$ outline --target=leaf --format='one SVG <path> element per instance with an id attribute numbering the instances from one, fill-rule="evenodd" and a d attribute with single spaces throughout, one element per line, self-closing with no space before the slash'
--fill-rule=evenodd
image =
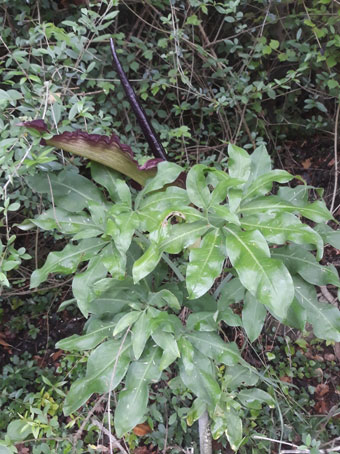
<path id="1" fill-rule="evenodd" d="M 243 181 L 247 181 L 250 175 L 251 158 L 247 152 L 241 148 L 229 143 L 228 150 L 229 159 L 228 162 L 228 171 L 229 175 L 233 178 L 241 179 Z"/>
<path id="2" fill-rule="evenodd" d="M 216 333 L 206 332 L 193 332 L 186 335 L 187 340 L 193 344 L 195 348 L 208 357 L 215 360 L 218 363 L 222 363 L 226 365 L 231 365 L 235 364 L 241 360 L 241 358 L 237 347 L 235 343 L 227 343 L 222 340 Z"/>
<path id="3" fill-rule="evenodd" d="M 141 313 L 140 311 L 131 311 L 124 315 L 123 315 L 117 323 L 115 328 L 113 332 L 113 336 L 115 336 L 124 330 L 129 326 L 133 325 L 138 319 L 140 317 Z"/>
<path id="4" fill-rule="evenodd" d="M 199 248 L 194 248 L 190 251 L 189 262 L 186 272 L 186 284 L 190 300 L 191 299 L 198 298 L 206 293 L 211 287 L 216 279 L 220 274 L 225 260 L 224 243 L 224 239 L 219 229 L 215 229 L 205 235 Z"/>
<path id="5" fill-rule="evenodd" d="M 269 155 L 265 146 L 261 145 L 254 150 L 254 152 L 250 155 L 251 163 L 251 169 L 250 173 L 249 180 L 244 187 L 248 187 L 252 182 L 257 180 L 258 177 L 271 171 L 271 159 Z"/>
<path id="6" fill-rule="evenodd" d="M 98 319 L 92 319 L 86 334 L 80 336 L 80 335 L 75 334 L 67 338 L 65 338 L 56 343 L 56 348 L 57 348 L 69 351 L 75 350 L 80 351 L 93 349 L 107 337 L 111 334 L 112 336 L 112 332 L 116 323 L 108 322 L 103 321 Z"/>
<path id="7" fill-rule="evenodd" d="M 132 238 L 136 230 L 139 226 L 139 218 L 136 212 L 124 205 L 116 204 L 109 210 L 105 233 L 113 238 L 116 246 L 120 253 L 125 254 L 129 248 L 131 244 Z"/>
<path id="8" fill-rule="evenodd" d="M 30 220 L 33 224 L 44 230 L 51 230 L 56 229 L 60 232 L 66 234 L 74 234 L 86 231 L 93 236 L 97 236 L 103 233 L 103 229 L 98 225 L 84 212 L 80 212 L 77 214 L 73 214 L 61 208 L 50 208 L 36 218 Z"/>
<path id="9" fill-rule="evenodd" d="M 323 254 L 323 249 L 324 245 L 321 237 L 317 232 L 307 225 L 302 223 L 296 216 L 290 213 L 283 212 L 275 215 L 263 215 L 244 217 L 241 222 L 242 229 L 251 230 L 259 230 L 267 240 L 274 244 L 285 244 L 288 240 L 298 244 L 312 244 L 316 246 L 318 259 L 320 260 Z"/>
<path id="10" fill-rule="evenodd" d="M 134 325 L 132 332 L 132 345 L 136 361 L 138 360 L 142 354 L 144 350 L 147 341 L 151 334 L 151 326 L 150 322 L 151 318 L 148 312 L 143 312 L 138 319 Z"/>
<path id="11" fill-rule="evenodd" d="M 254 296 L 263 304 L 267 305 L 272 311 L 280 317 L 284 318 L 287 312 L 288 308 L 294 297 L 294 290 L 292 278 L 283 263 L 278 260 L 270 258 L 270 252 L 267 244 L 261 233 L 257 231 L 247 232 L 225 227 L 226 233 L 226 242 L 227 252 L 230 260 L 237 272 L 241 282 L 249 291 Z"/>
<path id="12" fill-rule="evenodd" d="M 138 424 L 144 422 L 146 413 L 149 395 L 149 390 L 148 385 L 152 382 L 156 382 L 160 379 L 161 373 L 159 366 L 161 353 L 159 348 L 152 347 L 139 361 L 134 362 L 130 365 L 126 380 L 124 390 L 120 392 L 114 418 L 114 424 L 118 439 L 131 430 Z"/>
<path id="13" fill-rule="evenodd" d="M 29 425 L 25 420 L 21 419 L 15 419 L 17 420 L 12 420 L 9 424 L 7 428 L 7 437 L 12 441 L 17 442 L 25 440 L 31 433 L 32 435 L 32 426 Z"/>
<path id="14" fill-rule="evenodd" d="M 187 192 L 190 200 L 193 204 L 200 208 L 207 209 L 209 205 L 211 196 L 209 189 L 207 185 L 205 176 L 204 172 L 206 172 L 209 168 L 203 164 L 199 164 L 192 167 L 189 172 L 187 176 L 186 183 Z"/>
<path id="15" fill-rule="evenodd" d="M 275 399 L 271 395 L 264 391 L 260 389 L 256 388 L 250 389 L 243 389 L 239 392 L 237 396 L 240 401 L 244 405 L 249 408 L 256 409 L 261 409 L 262 403 L 266 403 L 269 407 L 274 408 L 275 406 Z"/>
<path id="16" fill-rule="evenodd" d="M 314 228 L 314 230 L 318 232 L 326 243 L 327 243 L 338 249 L 340 249 L 340 230 L 335 230 L 325 224 L 317 224 Z"/>
<path id="17" fill-rule="evenodd" d="M 225 412 L 224 416 L 226 423 L 226 427 L 225 433 L 227 437 L 229 443 L 233 451 L 237 451 L 242 441 L 242 431 L 243 431 L 241 418 L 237 414 L 234 409 L 230 408 Z"/>
<path id="18" fill-rule="evenodd" d="M 314 287 L 308 284 L 301 279 L 297 277 L 294 278 L 296 297 L 302 306 L 306 309 L 307 315 L 307 321 L 312 324 L 314 333 L 318 338 L 338 342 L 340 341 L 340 311 L 335 307 L 330 304 L 318 301 L 315 289 Z"/>
<path id="19" fill-rule="evenodd" d="M 152 243 L 143 255 L 134 263 L 132 271 L 134 283 L 138 283 L 142 279 L 152 272 L 158 264 L 162 254 L 157 244 Z"/>
<path id="20" fill-rule="evenodd" d="M 90 260 L 86 271 L 82 273 L 78 273 L 73 279 L 72 284 L 72 288 L 73 294 L 77 301 L 77 304 L 84 317 L 88 316 L 90 302 L 95 299 L 95 295 L 93 289 L 93 284 L 100 279 L 105 277 L 107 273 L 106 269 L 102 262 L 102 256 L 96 256 Z"/>
<path id="21" fill-rule="evenodd" d="M 241 365 L 235 365 L 233 366 L 228 366 L 225 371 L 224 380 L 224 384 L 227 390 L 232 391 L 240 387 L 248 386 L 252 386 L 256 385 L 259 379 L 258 375 L 257 375 L 249 365 L 245 366 Z"/>
<path id="22" fill-rule="evenodd" d="M 227 282 L 223 284 L 222 288 L 220 290 L 220 295 L 218 305 L 218 310 L 224 310 L 228 306 L 233 303 L 237 303 L 243 300 L 245 291 L 245 289 L 238 278 L 233 278 Z"/>
<path id="23" fill-rule="evenodd" d="M 44 265 L 40 268 L 34 271 L 31 278 L 30 288 L 38 287 L 41 283 L 45 281 L 50 273 L 69 274 L 75 272 L 79 263 L 90 259 L 95 254 L 99 252 L 107 243 L 98 238 L 81 240 L 78 245 L 68 244 L 62 251 L 56 252 L 51 252 L 48 256 Z"/>
<path id="24" fill-rule="evenodd" d="M 152 333 L 152 337 L 156 344 L 162 348 L 163 352 L 159 367 L 162 371 L 175 361 L 180 355 L 177 343 L 173 335 L 162 330 L 158 330 Z"/>
<path id="25" fill-rule="evenodd" d="M 88 207 L 90 201 L 103 204 L 104 202 L 103 195 L 95 185 L 88 179 L 72 171 L 64 169 L 58 175 L 52 174 L 47 175 L 43 174 L 38 174 L 31 177 L 27 177 L 27 182 L 32 189 L 42 193 L 47 193 L 50 199 L 53 197 L 54 202 L 56 206 L 59 206 L 63 209 L 74 213 L 79 212 Z"/>
<path id="26" fill-rule="evenodd" d="M 294 177 L 289 173 L 283 170 L 276 169 L 271 171 L 270 172 L 260 176 L 247 188 L 244 195 L 244 199 L 251 197 L 254 197 L 259 195 L 263 195 L 271 191 L 273 182 L 285 183 L 292 180 Z"/>
<path id="27" fill-rule="evenodd" d="M 282 200 L 277 196 L 266 196 L 260 197 L 245 203 L 242 203 L 238 211 L 244 214 L 247 214 L 263 212 L 269 214 L 282 211 L 291 213 L 298 212 L 303 216 L 316 222 L 326 222 L 332 219 L 334 219 L 322 201 L 316 201 L 312 203 L 306 203 L 302 206 L 296 206 L 284 200 Z"/>
<path id="28" fill-rule="evenodd" d="M 221 391 L 219 386 L 215 378 L 215 373 L 214 368 L 210 360 L 199 352 L 195 350 L 191 364 L 188 360 L 185 362 L 180 359 L 179 364 L 180 377 L 185 386 L 196 395 L 199 399 L 212 407 L 216 404 L 220 397 Z"/>
<path id="29" fill-rule="evenodd" d="M 160 250 L 172 254 L 178 254 L 184 249 L 193 244 L 208 230 L 210 226 L 206 222 L 202 221 L 197 221 L 197 222 L 177 224 L 173 225 L 169 224 L 162 229 L 161 234 L 161 238 L 158 244 Z"/>
<path id="30" fill-rule="evenodd" d="M 163 289 L 158 292 L 154 293 L 150 293 L 148 303 L 149 305 L 161 308 L 165 306 L 169 306 L 172 310 L 176 311 L 176 312 L 180 310 L 181 308 L 180 304 L 177 298 L 170 290 L 166 289 Z"/>
<path id="31" fill-rule="evenodd" d="M 197 312 L 189 315 L 189 316 L 186 322 L 186 327 L 188 330 L 207 331 L 213 331 L 215 332 L 218 328 L 218 324 L 214 312 Z"/>
<path id="32" fill-rule="evenodd" d="M 244 306 L 242 312 L 242 323 L 250 342 L 254 342 L 259 336 L 262 330 L 263 326 L 266 316 L 267 312 L 266 307 L 262 304 L 250 293 L 246 291 L 244 302 Z"/>
<path id="33" fill-rule="evenodd" d="M 131 195 L 130 190 L 128 186 L 125 181 L 121 178 L 120 174 L 106 166 L 100 164 L 92 161 L 91 166 L 91 175 L 93 180 L 105 187 L 109 193 L 112 201 L 118 202 L 122 202 L 131 207 Z"/>
<path id="34" fill-rule="evenodd" d="M 282 260 L 287 266 L 291 273 L 298 273 L 303 279 L 312 284 L 321 286 L 331 284 L 340 288 L 340 283 L 338 274 L 336 269 L 333 265 L 323 266 L 319 264 L 313 254 L 302 247 L 294 245 L 290 245 L 285 247 L 277 248 L 273 251 L 272 256 Z"/>
<path id="35" fill-rule="evenodd" d="M 66 397 L 64 405 L 64 414 L 67 416 L 76 411 L 80 406 L 84 405 L 89 398 L 94 393 L 105 393 L 114 390 L 124 377 L 130 363 L 130 358 L 131 342 L 128 337 L 122 347 L 121 341 L 110 340 L 102 344 L 93 351 L 88 359 L 86 375 L 85 378 L 78 379 L 72 384 L 69 392 Z"/>

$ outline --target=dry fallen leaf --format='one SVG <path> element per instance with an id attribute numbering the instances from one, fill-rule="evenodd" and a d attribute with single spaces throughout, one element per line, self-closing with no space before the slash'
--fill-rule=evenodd
<path id="1" fill-rule="evenodd" d="M 302 162 L 302 167 L 305 169 L 309 169 L 311 166 L 311 159 L 310 158 L 306 159 L 306 160 Z"/>
<path id="2" fill-rule="evenodd" d="M 143 436 L 147 434 L 152 432 L 151 428 L 148 423 L 144 423 L 137 425 L 133 430 L 134 434 L 138 436 Z"/>

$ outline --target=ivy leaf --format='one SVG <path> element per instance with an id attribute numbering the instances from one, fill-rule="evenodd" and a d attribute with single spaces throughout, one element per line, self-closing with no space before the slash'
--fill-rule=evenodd
<path id="1" fill-rule="evenodd" d="M 231 262 L 238 274 L 239 278 L 242 283 L 261 303 L 266 305 L 276 314 L 280 317 L 284 318 L 293 299 L 294 295 L 294 288 L 292 279 L 288 271 L 281 261 L 270 258 L 270 254 L 268 246 L 264 238 L 259 231 L 244 232 L 235 228 L 225 227 L 227 252 Z"/>
<path id="2" fill-rule="evenodd" d="M 242 312 L 242 323 L 250 342 L 254 342 L 258 337 L 261 333 L 266 316 L 267 312 L 266 307 L 257 300 L 250 292 L 246 292 L 244 302 L 244 306 Z"/>
<path id="3" fill-rule="evenodd" d="M 204 172 L 206 172 L 209 168 L 202 164 L 198 164 L 191 168 L 187 176 L 186 183 L 187 192 L 190 200 L 193 204 L 200 208 L 207 209 L 209 205 L 211 196 L 209 189 L 207 185 L 205 176 Z"/>
<path id="4" fill-rule="evenodd" d="M 306 281 L 312 284 L 321 286 L 331 284 L 340 288 L 340 280 L 336 269 L 333 265 L 323 266 L 319 264 L 313 254 L 302 247 L 294 245 L 290 245 L 285 247 L 277 248 L 273 250 L 272 256 L 277 258 L 283 261 L 292 273 L 297 273 Z"/>
<path id="5" fill-rule="evenodd" d="M 98 238 L 93 238 L 91 239 L 85 239 L 80 241 L 78 245 L 68 244 L 62 251 L 56 252 L 51 252 L 48 256 L 44 265 L 32 273 L 31 279 L 30 288 L 38 287 L 41 283 L 45 281 L 50 273 L 69 274 L 75 272 L 79 263 L 90 259 L 95 254 L 99 252 L 107 243 Z"/>
<path id="6" fill-rule="evenodd" d="M 130 363 L 130 357 L 131 343 L 130 339 L 127 339 L 122 347 L 121 340 L 116 341 L 112 340 L 103 343 L 92 352 L 88 360 L 86 374 L 85 378 L 79 379 L 72 384 L 69 392 L 66 397 L 64 405 L 64 414 L 67 416 L 74 412 L 87 401 L 93 393 L 105 393 L 114 390 L 123 379 Z"/>
<path id="7" fill-rule="evenodd" d="M 224 245 L 224 239 L 219 229 L 215 229 L 205 235 L 199 248 L 194 248 L 190 251 L 189 262 L 186 273 L 186 284 L 190 299 L 198 298 L 204 294 L 210 289 L 214 282 L 221 272 L 225 258 Z"/>
<path id="8" fill-rule="evenodd" d="M 130 366 L 127 375 L 124 389 L 120 392 L 114 418 L 114 424 L 118 439 L 131 430 L 138 424 L 144 422 L 149 396 L 149 383 L 156 382 L 160 379 L 161 373 L 159 365 L 160 365 L 161 349 L 152 347 L 139 361 L 133 362 Z"/>
<path id="9" fill-rule="evenodd" d="M 229 175 L 233 178 L 241 179 L 243 182 L 247 181 L 250 175 L 251 159 L 249 155 L 246 151 L 239 147 L 233 144 L 229 144 L 228 149 L 229 160 L 228 161 L 228 169 Z"/>
<path id="10" fill-rule="evenodd" d="M 316 291 L 314 287 L 308 284 L 298 277 L 294 277 L 296 298 L 306 310 L 307 314 L 307 321 L 312 324 L 314 333 L 318 338 L 338 342 L 340 341 L 340 311 L 331 304 L 318 301 Z"/>

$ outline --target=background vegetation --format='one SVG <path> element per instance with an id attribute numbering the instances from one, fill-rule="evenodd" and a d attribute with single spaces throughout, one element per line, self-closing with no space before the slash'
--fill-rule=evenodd
<path id="1" fill-rule="evenodd" d="M 65 418 L 61 407 L 70 384 L 85 373 L 86 354 L 68 354 L 54 348 L 57 340 L 82 331 L 83 319 L 72 303 L 71 278 L 53 274 L 40 289 L 30 289 L 29 279 L 34 269 L 42 266 L 50 250 L 62 250 L 68 235 L 40 230 L 22 231 L 16 226 L 51 207 L 47 198 L 31 189 L 30 178 L 52 173 L 70 165 L 77 167 L 81 175 L 90 176 L 86 160 L 39 146 L 40 139 L 29 136 L 17 123 L 43 117 L 52 130 L 61 133 L 75 128 L 98 134 L 117 134 L 123 143 L 130 145 L 141 163 L 149 152 L 111 63 L 109 37 L 114 36 L 121 61 L 171 158 L 186 169 L 197 163 L 226 167 L 228 142 L 236 143 L 250 151 L 265 143 L 276 165 L 295 174 L 302 174 L 309 184 L 324 187 L 326 204 L 337 217 L 339 206 L 337 172 L 337 136 L 339 112 L 339 68 L 340 54 L 339 3 L 334 0 L 278 1 L 215 1 L 88 2 L 2 0 L 0 51 L 0 173 L 1 219 L 0 268 L 2 329 L 0 335 L 2 371 L 0 406 L 0 430 L 8 450 L 37 453 L 98 452 L 107 442 L 98 438 L 102 430 L 85 417 L 94 405 L 100 422 L 106 402 L 91 400 L 77 413 Z M 248 359 L 279 386 L 274 388 L 267 380 L 263 388 L 276 398 L 276 408 L 253 408 L 248 417 L 245 429 L 246 440 L 240 450 L 245 453 L 279 452 L 279 444 L 252 438 L 257 435 L 302 445 L 315 454 L 319 445 L 335 439 L 339 429 L 338 414 L 339 372 L 335 347 L 304 333 L 298 334 L 277 326 L 269 316 L 259 340 L 250 344 L 241 328 L 232 328 L 228 335 L 247 351 Z M 196 428 L 187 429 L 183 407 L 191 405 L 193 396 L 175 382 L 170 388 L 166 385 L 170 377 L 164 375 L 151 403 L 147 429 L 142 430 L 143 438 L 132 432 L 125 440 L 125 447 L 140 454 L 168 448 L 172 452 L 181 452 L 197 444 Z M 31 428 L 26 434 L 10 423 L 18 419 L 19 414 Z M 336 252 L 329 247 L 323 261 L 338 264 Z M 221 452 L 229 452 L 227 441 L 223 439 L 214 447 Z M 335 294 L 332 288 L 320 290 L 331 301 Z M 20 444 L 28 436 L 31 441 Z"/>

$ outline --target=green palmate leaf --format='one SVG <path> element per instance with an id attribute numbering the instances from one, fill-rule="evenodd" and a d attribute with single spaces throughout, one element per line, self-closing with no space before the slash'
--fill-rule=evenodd
<path id="1" fill-rule="evenodd" d="M 336 269 L 333 265 L 323 266 L 319 264 L 313 254 L 312 254 L 301 246 L 289 245 L 289 246 L 278 248 L 273 251 L 272 256 L 277 258 L 283 261 L 291 272 L 299 274 L 303 279 L 312 284 L 320 286 L 330 284 L 340 287 L 339 277 Z"/>
<path id="2" fill-rule="evenodd" d="M 229 175 L 233 178 L 241 179 L 243 182 L 247 181 L 250 175 L 251 159 L 248 153 L 243 149 L 232 144 L 229 144 L 228 149 L 228 153 L 229 157 L 228 166 Z"/>
<path id="3" fill-rule="evenodd" d="M 143 352 L 147 341 L 150 336 L 152 331 L 150 322 L 152 318 L 148 312 L 143 312 L 138 319 L 134 325 L 132 332 L 132 346 L 136 361 L 139 359 Z"/>
<path id="4" fill-rule="evenodd" d="M 34 271 L 31 277 L 31 282 L 30 287 L 33 288 L 38 286 L 45 281 L 50 273 L 69 274 L 75 272 L 79 263 L 90 259 L 95 254 L 99 252 L 108 243 L 98 238 L 94 238 L 90 239 L 85 239 L 80 241 L 78 245 L 68 244 L 61 252 L 52 252 L 49 254 L 45 263 L 41 268 Z"/>
<path id="5" fill-rule="evenodd" d="M 301 279 L 297 277 L 294 278 L 296 298 L 302 306 L 306 309 L 307 315 L 307 321 L 312 324 L 315 335 L 321 339 L 330 340 L 337 342 L 340 342 L 340 311 L 335 307 L 328 303 L 323 303 L 318 301 L 316 291 L 313 286 L 308 284 Z"/>
<path id="6" fill-rule="evenodd" d="M 180 360 L 179 365 L 180 377 L 186 387 L 196 395 L 202 401 L 212 407 L 214 407 L 218 401 L 221 393 L 220 388 L 216 380 L 214 367 L 211 361 L 207 357 L 196 350 L 195 350 L 190 362 L 188 356 L 186 361 Z"/>
<path id="7" fill-rule="evenodd" d="M 269 214 L 279 212 L 289 212 L 291 213 L 298 212 L 303 216 L 316 222 L 326 222 L 333 218 L 331 214 L 322 201 L 318 201 L 311 203 L 305 203 L 304 206 L 296 206 L 291 203 L 281 199 L 277 196 L 267 196 L 265 197 L 259 197 L 246 203 L 242 203 L 238 211 L 246 215 L 250 214 L 265 213 Z"/>
<path id="8" fill-rule="evenodd" d="M 211 196 L 209 189 L 207 185 L 205 176 L 205 172 L 209 171 L 209 167 L 199 164 L 191 168 L 187 176 L 186 183 L 187 192 L 190 200 L 193 204 L 200 208 L 207 209 L 209 205 Z"/>
<path id="9" fill-rule="evenodd" d="M 267 312 L 266 307 L 262 304 L 250 293 L 246 291 L 244 302 L 244 306 L 242 312 L 242 323 L 250 342 L 254 342 L 258 337 L 261 333 L 266 316 Z"/>
<path id="10" fill-rule="evenodd" d="M 193 332 L 186 335 L 187 340 L 193 344 L 195 348 L 208 357 L 215 360 L 218 363 L 222 363 L 226 365 L 232 365 L 242 360 L 237 347 L 235 343 L 227 343 L 222 340 L 216 333 L 206 332 Z"/>
<path id="11" fill-rule="evenodd" d="M 162 348 L 163 352 L 159 367 L 163 370 L 166 368 L 180 356 L 180 355 L 177 343 L 173 335 L 162 330 L 158 330 L 152 333 L 152 337 L 156 344 Z"/>
<path id="12" fill-rule="evenodd" d="M 134 263 L 132 271 L 133 275 L 134 283 L 138 282 L 153 271 L 159 262 L 162 254 L 157 244 L 152 243 L 143 255 Z"/>
<path id="13" fill-rule="evenodd" d="M 189 262 L 186 273 L 186 284 L 190 299 L 198 298 L 204 294 L 210 289 L 214 282 L 221 272 L 225 258 L 225 254 L 224 239 L 219 229 L 215 229 L 205 235 L 199 248 L 195 248 L 190 251 Z"/>
<path id="14" fill-rule="evenodd" d="M 120 178 L 122 176 L 113 170 L 103 165 L 99 164 L 95 162 L 91 162 L 91 175 L 93 180 L 105 187 L 109 193 L 110 196 L 113 201 L 125 203 L 126 205 L 131 206 L 131 195 L 130 190 L 128 186 L 124 180 Z"/>
<path id="15" fill-rule="evenodd" d="M 76 214 L 72 214 L 68 211 L 64 210 L 61 208 L 51 208 L 46 211 L 36 218 L 31 220 L 33 224 L 44 230 L 51 230 L 55 229 L 64 234 L 75 234 L 86 231 L 88 235 L 97 236 L 103 233 L 103 229 L 92 220 L 89 215 L 83 212 Z"/>
<path id="16" fill-rule="evenodd" d="M 161 350 L 152 346 L 147 353 L 138 361 L 133 362 L 130 366 L 126 379 L 124 390 L 120 392 L 114 418 L 114 422 L 116 433 L 119 438 L 132 429 L 138 424 L 144 422 L 145 415 L 149 396 L 149 383 L 156 382 L 160 379 L 161 374 L 160 367 Z"/>
<path id="17" fill-rule="evenodd" d="M 86 375 L 85 377 L 74 382 L 71 387 L 64 404 L 64 415 L 69 415 L 75 411 L 86 402 L 93 393 L 105 393 L 114 390 L 125 376 L 127 370 L 131 360 L 131 341 L 128 337 L 122 346 L 120 341 L 110 340 L 102 344 L 93 351 L 88 359 Z"/>
<path id="18" fill-rule="evenodd" d="M 268 173 L 264 174 L 260 176 L 254 181 L 250 185 L 245 191 L 244 198 L 255 197 L 259 195 L 263 195 L 271 191 L 273 182 L 285 183 L 292 180 L 294 177 L 289 173 L 283 170 L 273 170 Z"/>
<path id="19" fill-rule="evenodd" d="M 228 408 L 224 416 L 226 424 L 226 428 L 225 433 L 227 437 L 229 443 L 233 451 L 237 451 L 242 441 L 242 431 L 243 433 L 242 421 L 241 419 L 233 408 Z"/>
<path id="20" fill-rule="evenodd" d="M 257 216 L 246 216 L 242 219 L 241 224 L 242 227 L 247 230 L 259 230 L 269 242 L 276 244 L 285 244 L 288 240 L 298 244 L 312 244 L 316 246 L 318 259 L 321 259 L 323 252 L 323 241 L 321 237 L 317 232 L 307 225 L 302 223 L 296 216 L 290 213 L 284 212 L 273 215 L 261 214 Z"/>
<path id="21" fill-rule="evenodd" d="M 53 199 L 56 206 L 59 206 L 65 210 L 72 212 L 79 212 L 88 207 L 90 202 L 92 202 L 104 204 L 104 199 L 102 194 L 98 188 L 89 180 L 71 170 L 65 169 L 57 175 L 53 174 L 39 174 L 27 178 L 27 182 L 32 189 L 42 193 L 47 193 L 50 199 Z"/>
<path id="22" fill-rule="evenodd" d="M 95 295 L 93 287 L 93 284 L 100 279 L 104 278 L 107 274 L 107 270 L 102 262 L 102 256 L 97 256 L 91 259 L 90 259 L 87 270 L 85 272 L 77 274 L 74 278 L 72 282 L 72 288 L 73 294 L 77 301 L 77 305 L 84 316 L 87 317 L 89 310 L 89 305 L 92 300 L 95 299 Z"/>
<path id="23" fill-rule="evenodd" d="M 56 344 L 56 348 L 58 348 L 69 351 L 76 350 L 80 351 L 93 349 L 107 337 L 111 334 L 116 324 L 117 323 L 107 322 L 95 318 L 90 320 L 90 324 L 87 329 L 87 333 L 84 335 L 79 335 L 75 334 L 67 338 L 61 340 Z"/>
<path id="24" fill-rule="evenodd" d="M 281 261 L 270 258 L 269 247 L 264 238 L 259 231 L 244 232 L 233 227 L 225 227 L 227 252 L 231 262 L 236 270 L 241 282 L 258 301 L 266 305 L 276 314 L 280 317 L 284 318 L 293 299 L 294 295 L 293 281 L 288 271 Z"/>
<path id="25" fill-rule="evenodd" d="M 179 176 L 183 169 L 178 165 L 174 163 L 168 162 L 160 162 L 157 167 L 157 172 L 156 176 L 148 181 L 145 186 L 143 190 L 139 193 L 136 199 L 135 204 L 136 209 L 139 209 L 141 200 L 145 197 L 145 195 L 162 188 L 166 185 L 173 183 Z"/>

